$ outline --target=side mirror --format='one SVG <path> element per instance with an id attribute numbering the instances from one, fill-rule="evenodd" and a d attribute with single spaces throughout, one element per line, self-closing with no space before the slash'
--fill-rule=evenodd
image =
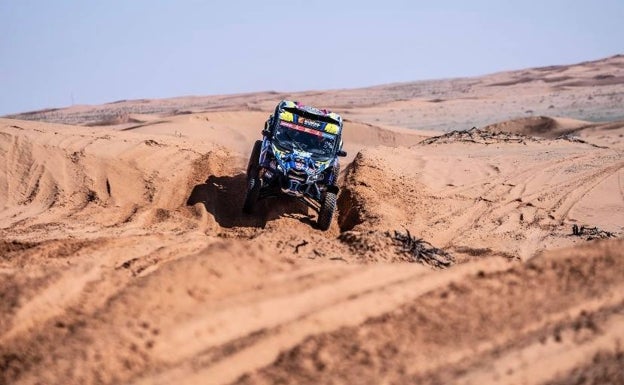
<path id="1" fill-rule="evenodd" d="M 339 150 L 336 155 L 340 157 L 345 157 L 347 156 L 347 152 L 343 150 Z"/>
<path id="2" fill-rule="evenodd" d="M 269 131 L 265 129 L 264 128 L 261 132 L 264 137 L 269 136 Z"/>

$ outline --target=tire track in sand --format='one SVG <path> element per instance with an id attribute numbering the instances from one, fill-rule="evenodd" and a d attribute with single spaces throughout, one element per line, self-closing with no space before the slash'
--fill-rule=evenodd
<path id="1" fill-rule="evenodd" d="M 184 363 L 162 373 L 148 376 L 132 382 L 136 385 L 151 384 L 167 384 L 174 380 L 181 384 L 202 384 L 209 378 L 212 384 L 228 384 L 243 374 L 257 369 L 275 360 L 280 352 L 298 343 L 311 334 L 326 333 L 342 327 L 356 325 L 368 319 L 388 312 L 430 291 L 485 268 L 493 272 L 506 268 L 507 264 L 501 261 L 486 263 L 462 266 L 446 274 L 434 274 L 427 269 L 412 265 L 406 266 L 392 265 L 357 268 L 355 273 L 335 282 L 282 298 L 253 303 L 237 309 L 229 309 L 223 314 L 207 314 L 192 322 L 197 326 L 188 328 L 181 325 L 182 333 L 165 337 L 162 347 L 157 350 L 157 355 L 169 362 L 174 356 L 177 363 L 187 355 L 191 356 L 210 346 L 217 346 L 230 340 L 242 338 L 241 332 L 253 339 L 252 344 L 230 354 L 226 353 L 207 366 L 197 370 L 190 376 L 182 376 L 190 370 Z M 236 324 L 228 331 L 227 321 L 236 319 L 248 320 L 248 324 L 242 325 L 243 329 L 236 329 Z M 216 335 L 206 339 L 198 329 L 207 329 Z M 182 351 L 177 350 L 173 356 L 171 346 L 183 346 Z M 289 308 L 286 316 L 279 309 Z M 259 332 L 263 333 L 258 337 L 250 337 Z"/>

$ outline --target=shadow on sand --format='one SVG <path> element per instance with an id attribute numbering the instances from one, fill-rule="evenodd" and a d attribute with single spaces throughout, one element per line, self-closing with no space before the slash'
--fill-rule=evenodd
<path id="1" fill-rule="evenodd" d="M 269 198 L 258 202 L 255 213 L 251 215 L 242 212 L 246 189 L 246 176 L 243 172 L 234 176 L 217 176 L 211 175 L 205 182 L 194 187 L 186 203 L 190 206 L 200 203 L 204 205 L 208 213 L 212 215 L 220 226 L 225 228 L 240 227 L 265 227 L 267 222 L 283 217 L 292 217 L 314 227 L 315 223 L 306 205 L 294 198 L 286 196 L 281 196 L 277 198 Z"/>

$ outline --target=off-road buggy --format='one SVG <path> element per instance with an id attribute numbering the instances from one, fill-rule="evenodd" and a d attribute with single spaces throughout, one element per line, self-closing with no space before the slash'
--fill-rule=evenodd
<path id="1" fill-rule="evenodd" d="M 255 142 L 247 167 L 247 190 L 243 208 L 244 213 L 252 213 L 258 201 L 266 198 L 282 196 L 284 194 L 298 198 L 307 205 L 318 212 L 317 226 L 322 230 L 328 230 L 335 210 L 338 191 L 337 180 L 340 168 L 337 157 L 348 155 L 342 149 L 342 136 L 343 120 L 338 114 L 308 106 L 296 102 L 284 100 L 279 103 L 265 124 L 262 134 L 264 138 Z"/>

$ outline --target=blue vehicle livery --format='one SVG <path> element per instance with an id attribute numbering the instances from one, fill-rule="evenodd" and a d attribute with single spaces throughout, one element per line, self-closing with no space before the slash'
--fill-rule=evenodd
<path id="1" fill-rule="evenodd" d="M 274 114 L 269 117 L 262 132 L 264 138 L 255 142 L 247 169 L 247 190 L 243 208 L 245 213 L 252 213 L 258 201 L 270 197 L 277 197 L 284 194 L 296 197 L 318 212 L 317 226 L 322 230 L 328 230 L 335 211 L 338 191 L 337 180 L 340 169 L 338 157 L 348 155 L 342 149 L 342 135 L 343 121 L 339 114 L 309 106 L 292 101 L 283 100 L 276 106 Z"/>

